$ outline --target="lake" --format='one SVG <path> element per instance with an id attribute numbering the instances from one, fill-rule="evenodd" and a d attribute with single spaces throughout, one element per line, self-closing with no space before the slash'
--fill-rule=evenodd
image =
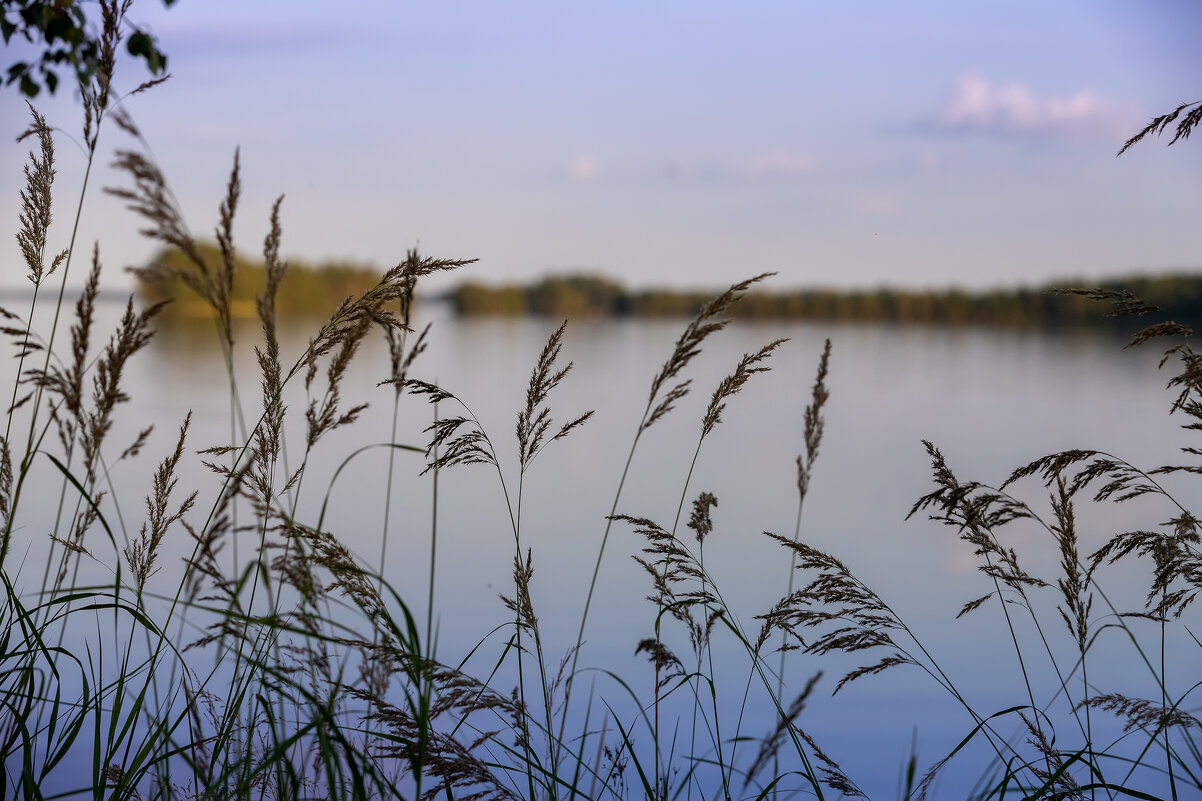
<path id="1" fill-rule="evenodd" d="M 832 341 L 825 434 L 801 521 L 802 540 L 841 559 L 903 618 L 972 706 L 986 714 L 1024 703 L 1027 697 L 1001 608 L 992 603 L 957 621 L 959 608 L 993 588 L 954 529 L 908 513 L 917 499 L 934 488 L 923 439 L 938 445 L 958 477 L 997 486 L 1016 467 L 1056 450 L 1093 447 L 1146 467 L 1177 462 L 1189 437 L 1167 413 L 1172 399 L 1155 348 L 1122 350 L 1123 340 L 1097 331 L 1056 332 L 942 327 L 740 322 L 713 336 L 687 372 L 693 392 L 641 438 L 617 511 L 672 527 L 684 495 L 683 532 L 692 499 L 704 490 L 717 496 L 704 562 L 723 598 L 746 631 L 787 591 L 790 555 L 763 532 L 792 537 L 797 510 L 795 459 L 802 448 L 802 421 L 824 339 Z M 438 473 L 437 513 L 422 455 L 398 451 L 390 487 L 388 448 L 357 449 L 390 440 L 394 398 L 383 337 L 372 334 L 341 389 L 345 404 L 370 403 L 357 422 L 318 444 L 305 477 L 297 517 L 314 523 L 328 497 L 326 524 L 372 571 L 378 568 L 423 623 L 426 619 L 433 521 L 438 523 L 433 615 L 440 659 L 456 664 L 483 641 L 466 666 L 479 677 L 488 674 L 503 644 L 495 629 L 510 619 L 497 594 L 511 594 L 515 537 L 497 471 L 486 465 L 459 466 Z M 560 361 L 575 366 L 549 400 L 556 424 L 595 408 L 594 418 L 538 455 L 523 477 L 520 547 L 533 553 L 532 598 L 549 658 L 556 664 L 573 643 L 610 506 L 652 382 L 686 320 L 576 320 L 567 327 Z M 784 675 L 786 703 L 818 669 L 825 673 L 799 722 L 871 797 L 892 798 L 913 743 L 923 770 L 947 754 L 974 724 L 962 707 L 923 672 L 909 665 L 858 680 L 830 697 L 840 675 L 885 653 L 823 658 L 791 652 Z M 208 510 L 218 487 L 195 451 L 230 442 L 229 389 L 211 326 L 171 324 L 127 368 L 127 404 L 110 440 L 117 454 L 148 424 L 156 428 L 142 457 L 109 467 L 126 529 L 136 533 L 153 469 L 174 444 L 177 426 L 190 409 L 194 415 L 180 484 L 199 489 L 198 510 Z M 429 346 L 410 374 L 445 388 L 466 403 L 497 449 L 510 498 L 516 498 L 518 474 L 514 426 L 534 364 L 558 319 L 456 319 L 449 309 L 434 303 L 418 307 L 418 327 L 431 323 Z M 580 659 L 597 696 L 628 709 L 608 670 L 649 694 L 655 674 L 635 645 L 655 632 L 650 579 L 633 558 L 645 543 L 621 521 L 611 530 Z M 723 736 L 761 737 L 775 721 L 761 694 L 753 694 L 740 718 L 749 665 L 741 645 L 720 630 L 714 634 L 714 674 L 722 679 Z M 1118 634 L 1098 640 L 1090 677 L 1100 691 L 1159 697 L 1149 673 Z M 1120 530 L 1157 525 L 1173 515 L 1162 502 L 1141 499 L 1128 505 L 1082 506 L 1077 522 L 1086 554 Z M 744 354 L 782 336 L 789 339 L 726 407 L 685 485 L 710 394 Z M 60 484 L 43 464 L 25 506 L 16 545 L 32 572 L 57 505 Z M 1003 530 L 1028 571 L 1056 582 L 1060 553 L 1046 530 L 1017 523 Z M 425 447 L 435 408 L 421 398 L 403 395 L 397 408 L 397 442 Z M 239 328 L 238 385 L 245 422 L 257 419 L 259 382 L 250 348 L 258 333 L 250 325 Z M 1141 609 L 1147 573 L 1117 568 L 1101 574 L 1110 599 L 1121 609 Z M 1057 685 L 1027 618 L 1017 624 L 1041 703 L 1053 700 Z M 979 750 L 950 764 L 935 796 L 961 797 L 986 762 Z M 1172 641 L 1168 680 L 1178 691 L 1194 683 L 1202 667 L 1198 647 Z M 1059 596 L 1050 588 L 1039 591 L 1046 633 L 1059 654 L 1071 654 L 1072 642 L 1054 609 Z M 288 457 L 301 458 L 305 395 L 298 382 L 289 391 Z M 283 331 L 282 350 L 288 364 L 302 352 L 311 331 L 300 326 Z M 1047 514 L 1047 489 L 1030 479 L 1014 491 Z M 162 574 L 175 570 L 191 544 L 177 529 Z M 116 324 L 121 305 L 102 304 L 94 343 Z M 665 618 L 664 640 L 685 654 L 688 642 Z M 1190 482 L 1172 476 L 1165 484 L 1191 500 Z M 384 561 L 384 499 L 392 496 Z M 462 413 L 445 400 L 437 410 L 443 418 Z M 999 725 L 1006 735 L 1019 733 L 1012 715 Z M 734 744 L 750 762 L 756 745 Z"/>

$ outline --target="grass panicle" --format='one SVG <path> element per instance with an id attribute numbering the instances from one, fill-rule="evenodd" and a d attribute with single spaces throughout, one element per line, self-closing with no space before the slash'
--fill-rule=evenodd
<path id="1" fill-rule="evenodd" d="M 850 653 L 879 648 L 894 651 L 876 663 L 855 669 L 841 678 L 833 692 L 837 693 L 848 683 L 864 676 L 876 674 L 898 665 L 919 663 L 894 639 L 893 632 L 909 633 L 906 626 L 879 596 L 859 580 L 842 561 L 809 545 L 766 532 L 765 534 L 792 552 L 796 570 L 813 571 L 817 574 L 807 585 L 778 602 L 772 610 L 760 616 L 766 628 L 779 630 L 791 640 L 799 642 L 806 653 L 818 655 L 840 652 Z M 802 630 L 813 628 L 825 629 L 807 643 Z M 761 641 L 767 639 L 766 634 L 761 634 Z"/>
<path id="2" fill-rule="evenodd" d="M 52 219 L 52 188 L 55 175 L 53 137 L 45 119 L 29 104 L 33 122 L 30 127 L 18 137 L 18 142 L 30 137 L 36 137 L 38 142 L 38 153 L 29 152 L 29 162 L 24 166 L 25 186 L 20 192 L 21 205 L 17 241 L 28 271 L 27 275 L 31 283 L 36 287 L 57 268 L 66 257 L 65 251 L 56 256 L 48 267 L 46 263 L 46 253 L 48 234 Z"/>
<path id="3" fill-rule="evenodd" d="M 721 415 L 726 407 L 726 401 L 741 390 L 752 375 L 768 371 L 770 367 L 762 364 L 786 339 L 778 339 L 764 346 L 753 354 L 745 354 L 731 374 L 722 379 L 712 396 L 702 420 L 702 437 L 707 436 L 721 420 Z"/>
<path id="4" fill-rule="evenodd" d="M 181 425 L 175 450 L 163 460 L 154 474 L 153 483 L 153 494 L 146 498 L 148 520 L 143 525 L 136 540 L 125 548 L 125 557 L 138 591 L 144 591 L 149 578 L 157 569 L 156 564 L 159 548 L 169 528 L 183 518 L 196 502 L 198 491 L 191 492 L 173 511 L 168 511 L 171 497 L 178 484 L 177 472 L 191 420 L 190 413 Z"/>
<path id="5" fill-rule="evenodd" d="M 1174 144 L 1180 140 L 1188 139 L 1191 132 L 1202 120 L 1202 102 L 1182 103 L 1173 111 L 1155 117 L 1141 130 L 1124 142 L 1117 155 L 1121 156 L 1129 149 L 1146 138 L 1153 135 L 1160 136 L 1176 122 L 1173 136 L 1168 145 Z M 1186 112 L 1183 118 L 1181 112 Z"/>
<path id="6" fill-rule="evenodd" d="M 672 352 L 652 381 L 647 406 L 640 424 L 640 432 L 651 427 L 672 410 L 677 402 L 687 395 L 692 380 L 681 381 L 668 386 L 701 351 L 702 345 L 708 337 L 726 327 L 729 321 L 722 316 L 755 284 L 775 274 L 763 273 L 744 281 L 736 283 L 702 307 L 690 322 L 677 340 Z"/>
<path id="7" fill-rule="evenodd" d="M 552 424 L 550 408 L 545 405 L 549 393 L 561 383 L 573 366 L 571 362 L 557 370 L 555 364 L 562 348 L 562 337 L 567 325 L 566 319 L 550 336 L 532 372 L 528 388 L 525 408 L 519 412 L 516 432 L 519 449 L 519 467 L 524 471 L 545 444 L 563 438 L 575 428 L 586 422 L 595 412 L 589 411 L 566 423 L 548 440 L 544 441 Z"/>
<path id="8" fill-rule="evenodd" d="M 166 178 L 149 157 L 136 151 L 118 150 L 112 167 L 126 174 L 132 184 L 132 188 L 109 187 L 104 191 L 125 202 L 127 208 L 141 218 L 146 225 L 138 233 L 177 249 L 187 257 L 187 265 L 179 267 L 162 262 L 130 270 L 138 280 L 151 282 L 177 279 L 209 304 L 219 318 L 229 312 L 221 309 L 221 300 L 213 268 L 202 256 L 184 220 L 177 201 L 168 186 Z"/>
<path id="9" fill-rule="evenodd" d="M 1168 708 L 1147 700 L 1129 698 L 1120 694 L 1107 694 L 1094 696 L 1081 702 L 1081 706 L 1086 706 L 1107 711 L 1125 720 L 1123 731 L 1130 732 L 1137 729 L 1151 731 L 1154 735 L 1167 729 L 1175 727 L 1197 729 L 1202 727 L 1202 722 L 1192 715 L 1177 708 Z"/>
<path id="10" fill-rule="evenodd" d="M 827 338 L 820 358 L 816 377 L 812 387 L 810 403 L 806 407 L 803 414 L 803 452 L 797 456 L 797 484 L 799 495 L 799 514 L 798 521 L 800 524 L 800 510 L 803 505 L 812 477 L 814 465 L 817 459 L 825 427 L 824 407 L 829 398 L 829 391 L 826 381 L 828 375 L 831 350 L 831 342 Z"/>

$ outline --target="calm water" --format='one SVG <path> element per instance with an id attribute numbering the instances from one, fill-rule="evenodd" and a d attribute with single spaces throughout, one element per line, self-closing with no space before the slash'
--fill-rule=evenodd
<path id="1" fill-rule="evenodd" d="M 967 546 L 936 522 L 904 519 L 915 499 L 933 488 L 922 439 L 937 443 L 958 475 L 997 485 L 1014 467 L 1055 450 L 1080 447 L 1103 449 L 1146 467 L 1176 461 L 1186 436 L 1166 413 L 1171 400 L 1154 351 L 1122 351 L 1120 340 L 1096 334 L 910 327 L 750 323 L 733 325 L 710 341 L 691 369 L 694 392 L 641 441 L 618 511 L 672 525 L 711 391 L 744 354 L 779 336 L 790 340 L 729 406 L 702 450 L 685 495 L 711 491 L 719 500 L 705 557 L 720 590 L 747 630 L 786 591 L 789 555 L 762 533 L 792 534 L 797 505 L 794 460 L 802 446 L 801 422 L 824 337 L 833 341 L 825 435 L 801 526 L 804 540 L 839 557 L 899 612 L 977 710 L 988 713 L 1026 701 L 1001 611 L 989 605 L 967 620 L 953 620 L 962 604 L 991 590 Z M 564 441 L 551 444 L 527 472 L 521 501 L 522 545 L 534 551 L 534 603 L 554 662 L 571 646 L 613 495 L 652 380 L 686 321 L 581 321 L 568 327 L 562 355 L 576 367 L 550 399 L 557 422 L 596 408 L 596 417 Z M 359 422 L 319 445 L 307 476 L 300 518 L 313 520 L 328 494 L 327 526 L 373 569 L 381 561 L 384 497 L 391 492 L 392 508 L 383 572 L 424 621 L 431 555 L 432 483 L 418 454 L 400 455 L 391 491 L 387 486 L 388 453 L 380 447 L 355 456 L 332 486 L 333 470 L 360 446 L 388 441 L 393 408 L 391 387 L 376 387 L 389 368 L 382 337 L 365 346 L 342 394 L 348 403 L 371 402 Z M 917 742 L 921 770 L 947 753 L 972 726 L 966 713 L 924 673 L 905 667 L 852 684 L 832 700 L 830 693 L 842 672 L 885 655 L 823 661 L 791 654 L 785 682 L 795 693 L 817 669 L 826 674 L 800 723 L 873 797 L 892 797 L 912 740 Z M 150 475 L 189 408 L 195 414 L 184 484 L 200 487 L 199 509 L 208 508 L 216 488 L 194 451 L 229 441 L 228 388 L 212 330 L 204 326 L 166 329 L 131 367 L 126 385 L 132 397 L 113 440 L 116 452 L 151 422 L 156 430 L 142 458 L 112 467 L 125 526 L 136 532 Z M 496 470 L 469 465 L 439 476 L 435 609 L 440 657 L 453 664 L 508 618 L 496 595 L 510 592 L 514 538 Z M 412 373 L 449 389 L 469 405 L 501 452 L 512 498 L 517 484 L 514 425 L 531 369 L 556 320 L 455 320 L 445 309 L 428 305 L 420 315 L 433 324 L 429 348 Z M 581 662 L 649 688 L 653 673 L 634 647 L 654 626 L 648 579 L 632 558 L 642 543 L 621 523 L 611 533 Z M 1090 550 L 1116 531 L 1159 523 L 1172 515 L 1161 504 L 1081 510 L 1083 546 Z M 1099 644 L 1096 679 L 1102 690 L 1152 694 L 1147 676 L 1116 636 Z M 717 640 L 715 665 L 726 695 L 724 734 L 733 734 L 748 664 L 732 640 Z M 21 534 L 32 565 L 57 500 L 57 483 L 41 473 Z M 1028 570 L 1055 580 L 1059 554 L 1045 531 L 1015 526 L 1010 535 Z M 398 441 L 423 446 L 434 408 L 406 395 L 399 408 Z M 240 332 L 239 384 L 246 420 L 255 419 L 258 391 L 249 328 Z M 1115 603 L 1139 604 L 1143 575 L 1116 572 L 1107 578 Z M 1194 681 L 1202 664 L 1193 646 L 1180 648 L 1169 677 L 1177 686 Z M 752 700 L 740 734 L 759 737 L 773 724 L 761 701 Z M 979 760 L 953 764 L 943 787 L 953 795 L 979 772 Z M 1068 655 L 1069 641 L 1048 590 L 1045 621 L 1055 646 Z M 299 458 L 304 392 L 288 395 L 294 419 L 288 454 Z M 468 668 L 487 673 L 501 643 L 495 633 Z M 283 344 L 286 361 L 303 351 L 308 331 L 289 331 Z M 1053 697 L 1052 672 L 1038 666 L 1037 699 Z M 1017 492 L 1046 508 L 1046 490 L 1029 482 Z M 100 332 L 112 326 L 120 309 L 104 306 Z M 597 695 L 621 695 L 597 672 Z M 1192 501 L 1189 483 L 1169 482 Z M 175 557 L 189 550 L 180 532 Z M 443 403 L 441 416 L 459 413 Z"/>

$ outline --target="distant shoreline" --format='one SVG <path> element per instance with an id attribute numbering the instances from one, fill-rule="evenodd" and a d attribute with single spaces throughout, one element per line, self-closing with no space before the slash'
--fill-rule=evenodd
<path id="1" fill-rule="evenodd" d="M 1007 326 L 1113 325 L 1113 319 L 1104 316 L 1110 305 L 1086 297 L 1050 293 L 1055 288 L 1086 288 L 1115 292 L 1128 291 L 1180 322 L 1202 321 L 1202 268 L 1152 275 L 1130 275 L 1098 281 L 1068 278 L 1036 286 L 986 290 L 873 288 L 849 290 L 818 288 L 773 291 L 769 288 L 752 290 L 728 311 L 733 318 L 827 322 L 834 321 Z M 458 316 L 539 316 L 594 319 L 692 316 L 723 288 L 630 289 L 610 277 L 578 273 L 549 276 L 531 283 L 494 285 L 468 279 L 451 289 L 428 295 L 418 292 L 418 301 L 447 301 Z M 292 261 L 279 293 L 277 307 L 281 317 L 302 319 L 328 316 L 344 298 L 359 294 L 378 282 L 382 271 L 366 265 L 339 264 L 309 265 Z M 167 283 L 139 282 L 136 289 L 145 301 L 174 300 L 163 313 L 169 318 L 208 317 L 209 307 L 178 280 Z M 239 255 L 231 305 L 236 317 L 255 317 L 255 298 L 264 286 L 265 270 L 261 262 Z M 220 255 L 207 243 L 200 248 L 215 267 Z M 180 254 L 165 249 L 152 262 L 179 260 Z"/>
<path id="2" fill-rule="evenodd" d="M 1115 292 L 1127 291 L 1179 321 L 1202 321 L 1202 271 L 1112 278 L 1100 283 L 1072 278 L 1035 287 L 973 291 L 960 289 L 914 290 L 884 288 L 859 290 L 809 289 L 777 291 L 765 290 L 751 291 L 728 314 L 741 319 L 915 323 L 956 325 L 1043 326 L 1103 324 L 1114 319 L 1104 316 L 1110 305 L 1087 297 L 1051 293 L 1056 288 L 1098 289 Z M 540 316 L 600 318 L 681 316 L 693 314 L 717 292 L 713 290 L 628 290 L 616 281 L 593 275 L 551 276 L 534 283 L 491 286 L 469 280 L 445 295 L 460 316 Z"/>

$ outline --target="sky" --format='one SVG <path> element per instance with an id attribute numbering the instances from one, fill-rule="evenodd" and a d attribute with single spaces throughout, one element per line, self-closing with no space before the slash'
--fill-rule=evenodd
<path id="1" fill-rule="evenodd" d="M 310 262 L 334 259 L 391 267 L 414 245 L 429 256 L 480 259 L 459 276 L 491 282 L 522 281 L 569 271 L 599 272 L 634 286 L 722 286 L 763 271 L 776 271 L 775 287 L 992 287 L 1202 266 L 1202 142 L 1150 141 L 1116 158 L 1121 143 L 1159 113 L 1202 98 L 1201 4 L 1188 0 L 1044 0 L 781 2 L 428 2 L 179 0 L 172 6 L 141 0 L 127 18 L 154 34 L 169 59 L 170 81 L 125 101 L 198 237 L 211 236 L 236 148 L 240 149 L 243 195 L 235 232 L 240 249 L 260 253 L 272 201 L 282 193 L 283 253 Z M 156 246 L 138 235 L 139 221 L 101 188 L 128 183 L 108 167 L 114 150 L 138 145 L 110 124 L 85 197 L 78 241 L 88 249 L 98 239 L 108 277 L 149 258 Z M 55 244 L 65 248 L 85 166 L 78 99 L 66 87 L 34 103 L 59 132 Z M 30 120 L 23 97 L 7 86 L 0 91 L 0 214 L 15 231 L 27 144 L 14 141 Z M 0 248 L 0 287 L 19 285 L 23 271 L 14 237 Z M 118 66 L 118 88 L 133 89 L 148 74 L 129 58 Z M 5 65 L 29 52 L 14 45 L 4 49 Z"/>

